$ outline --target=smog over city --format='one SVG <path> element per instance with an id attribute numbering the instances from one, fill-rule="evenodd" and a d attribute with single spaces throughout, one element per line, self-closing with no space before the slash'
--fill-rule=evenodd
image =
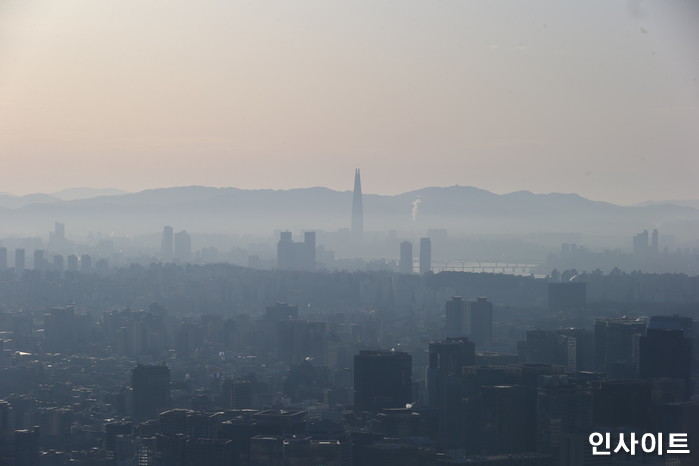
<path id="1" fill-rule="evenodd" d="M 108 465 L 129 466 L 359 466 L 402 465 L 541 466 L 696 465 L 699 461 L 699 260 L 699 4 L 696 0 L 476 1 L 337 0 L 269 1 L 0 0 L 0 466 Z"/>

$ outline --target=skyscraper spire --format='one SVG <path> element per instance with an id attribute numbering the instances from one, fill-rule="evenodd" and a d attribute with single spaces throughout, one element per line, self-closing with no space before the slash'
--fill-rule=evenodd
<path id="1" fill-rule="evenodd" d="M 363 238 L 363 207 L 362 200 L 361 181 L 360 170 L 356 169 L 355 173 L 353 197 L 352 213 L 351 230 L 352 240 L 356 242 L 361 242 Z"/>

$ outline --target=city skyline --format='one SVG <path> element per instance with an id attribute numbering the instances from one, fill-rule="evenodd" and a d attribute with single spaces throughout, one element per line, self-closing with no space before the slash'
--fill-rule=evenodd
<path id="1" fill-rule="evenodd" d="M 695 181 L 699 168 L 699 137 L 692 122 L 699 120 L 699 69 L 697 62 L 696 2 L 588 2 L 562 6 L 540 1 L 491 3 L 442 2 L 438 7 L 426 2 L 402 3 L 383 1 L 361 4 L 345 2 L 272 3 L 212 2 L 204 8 L 189 2 L 72 2 L 69 6 L 39 0 L 0 2 L 0 142 L 5 169 L 0 177 L 5 192 L 51 192 L 73 186 L 114 187 L 131 191 L 168 186 L 196 185 L 283 189 L 319 185 L 349 190 L 348 171 L 362 166 L 366 193 L 393 194 L 427 186 L 470 185 L 500 193 L 527 190 L 542 192 L 575 192 L 587 198 L 625 204 L 654 200 L 699 198 Z"/>

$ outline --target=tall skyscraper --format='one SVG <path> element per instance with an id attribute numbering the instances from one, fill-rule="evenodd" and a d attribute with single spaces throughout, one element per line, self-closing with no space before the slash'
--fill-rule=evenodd
<path id="1" fill-rule="evenodd" d="M 0 247 L 0 271 L 4 271 L 7 270 L 7 248 L 3 247 Z"/>
<path id="2" fill-rule="evenodd" d="M 173 258 L 174 245 L 173 240 L 173 228 L 170 226 L 165 226 L 163 229 L 161 243 L 161 256 L 164 261 L 171 261 Z"/>
<path id="3" fill-rule="evenodd" d="M 420 238 L 420 259 L 419 268 L 420 274 L 424 274 L 431 271 L 431 260 L 432 256 L 431 251 L 431 238 Z"/>
<path id="4" fill-rule="evenodd" d="M 24 273 L 25 267 L 25 249 L 15 249 L 15 263 L 14 267 L 16 273 L 20 275 Z"/>
<path id="5" fill-rule="evenodd" d="M 400 244 L 400 260 L 399 265 L 400 273 L 407 274 L 413 274 L 413 262 L 412 243 L 409 241 L 405 241 Z"/>
<path id="6" fill-rule="evenodd" d="M 162 412 L 169 408 L 170 400 L 170 369 L 164 365 L 143 365 L 139 364 L 132 371 L 132 381 L 133 417 L 138 420 L 150 419 L 154 419 Z"/>
<path id="7" fill-rule="evenodd" d="M 187 232 L 183 230 L 174 235 L 174 257 L 175 259 L 183 262 L 187 262 L 191 260 L 191 237 Z"/>
<path id="8" fill-rule="evenodd" d="M 354 356 L 354 384 L 355 396 L 354 405 L 357 410 L 377 411 L 384 408 L 400 408 L 411 402 L 412 386 L 412 359 L 410 355 L 404 352 L 396 351 L 382 351 L 362 350 L 359 355 Z"/>
<path id="9" fill-rule="evenodd" d="M 363 239 L 363 208 L 361 184 L 360 170 L 356 169 L 355 173 L 353 197 L 351 228 L 352 241 L 361 242 Z"/>

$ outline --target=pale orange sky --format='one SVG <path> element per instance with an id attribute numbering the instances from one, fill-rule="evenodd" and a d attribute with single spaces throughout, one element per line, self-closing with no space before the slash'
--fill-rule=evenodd
<path id="1" fill-rule="evenodd" d="M 648 199 L 699 198 L 699 43 L 697 2 L 684 0 L 662 2 L 593 0 L 578 2 L 352 0 L 279 1 L 79 0 L 0 0 L 0 191 L 16 193 L 49 192 L 76 186 L 113 187 L 130 190 L 193 184 L 247 188 L 285 188 L 323 185 L 336 189 L 351 189 L 354 167 L 362 168 L 365 193 L 397 193 L 425 186 L 471 185 L 494 191 L 575 192 L 594 199 L 630 204 Z"/>

